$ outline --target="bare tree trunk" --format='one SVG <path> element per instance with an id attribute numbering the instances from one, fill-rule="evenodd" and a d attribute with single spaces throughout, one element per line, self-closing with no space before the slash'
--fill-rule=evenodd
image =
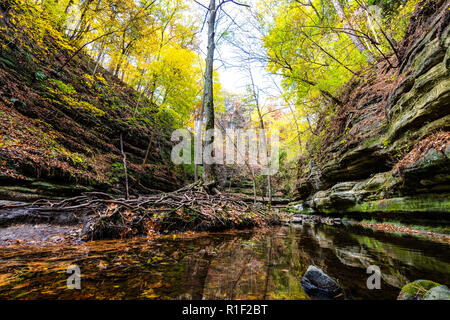
<path id="1" fill-rule="evenodd" d="M 128 60 L 127 59 L 125 67 L 123 68 L 121 77 L 121 81 L 125 81 L 126 80 L 125 76 L 127 68 L 128 68 L 129 64 Z"/>
<path id="2" fill-rule="evenodd" d="M 393 41 L 383 29 L 376 18 L 372 16 L 372 15 L 367 7 L 361 3 L 360 4 L 360 5 L 365 11 L 368 18 L 376 23 L 380 31 L 384 37 L 388 42 L 396 57 L 398 61 L 397 66 L 398 66 L 400 59 L 398 52 L 395 45 Z M 378 42 L 374 28 L 372 23 L 369 23 L 375 36 L 376 41 Z M 390 64 L 389 60 L 385 58 L 389 63 Z M 382 54 L 381 50 L 377 49 L 381 52 Z"/>
<path id="3" fill-rule="evenodd" d="M 149 141 L 147 149 L 142 163 L 142 171 L 145 171 L 145 166 L 146 162 L 147 162 L 151 147 L 152 143 L 155 133 L 155 132 L 153 129 L 149 140 Z M 138 184 L 140 184 L 141 173 L 139 173 L 137 180 Z"/>
<path id="4" fill-rule="evenodd" d="M 366 59 L 371 64 L 374 60 L 367 48 L 364 44 L 359 37 L 351 32 L 348 33 L 348 34 L 354 44 L 360 53 L 364 55 Z M 349 22 L 346 17 L 342 6 L 339 0 L 331 0 L 336 11 L 339 16 L 342 20 L 346 29 L 355 30 L 352 26 L 351 21 Z"/>
<path id="5" fill-rule="evenodd" d="M 202 142 L 201 135 L 203 124 L 204 111 L 205 101 L 205 92 L 203 91 L 202 95 L 201 104 L 201 108 L 200 113 L 198 117 L 197 123 L 194 122 L 194 126 L 196 125 L 194 134 L 200 143 Z M 198 180 L 198 169 L 199 165 L 195 160 L 195 155 L 194 157 L 194 181 L 197 182 Z M 202 72 L 203 83 L 203 87 L 205 84 L 205 75 L 200 63 L 200 67 Z M 195 152 L 198 152 L 197 148 L 202 148 L 202 144 L 201 143 L 199 147 L 197 144 L 194 144 L 194 148 Z"/>
<path id="6" fill-rule="evenodd" d="M 257 104 L 257 108 L 258 114 L 260 121 L 260 126 L 262 130 L 262 135 L 263 143 L 265 147 L 265 154 L 267 166 L 270 168 L 268 148 L 267 139 L 266 135 L 264 130 L 265 130 L 263 119 L 260 110 L 258 102 Z M 267 175 L 267 181 L 268 195 L 269 201 L 268 203 L 270 208 L 272 201 L 272 187 L 270 169 Z"/>
<path id="7" fill-rule="evenodd" d="M 64 14 L 68 14 L 70 8 L 73 4 L 73 0 L 70 0 L 67 5 L 64 12 L 66 13 Z"/>
<path id="8" fill-rule="evenodd" d="M 103 58 L 105 51 L 105 40 L 103 40 L 101 46 L 100 51 L 96 60 L 96 62 L 92 75 L 93 77 L 96 74 L 98 67 L 99 66 L 101 61 Z"/>
<path id="9" fill-rule="evenodd" d="M 302 132 L 300 131 L 298 121 L 294 110 L 288 100 L 287 102 L 288 106 L 293 117 L 297 132 L 297 137 L 300 149 L 300 154 L 304 153 L 303 152 L 302 142 L 301 138 L 301 134 Z M 275 85 L 280 93 L 280 95 L 283 93 L 281 89 L 277 83 L 272 79 L 273 84 Z"/>
<path id="10" fill-rule="evenodd" d="M 256 180 L 255 176 L 254 169 L 253 167 L 249 166 L 251 170 L 252 178 L 253 189 L 254 201 L 254 205 L 256 205 L 257 198 L 256 185 Z"/>
<path id="11" fill-rule="evenodd" d="M 238 147 L 236 141 L 229 136 L 227 137 L 233 141 L 233 143 L 234 147 L 236 151 L 236 152 L 240 154 L 244 160 L 245 164 L 251 173 L 252 177 L 253 191 L 254 200 L 254 204 L 256 205 L 257 199 L 256 183 L 256 179 L 254 169 L 245 158 L 245 154 L 243 155 L 240 151 Z M 226 129 L 219 123 L 219 125 L 226 134 Z M 264 202 L 264 196 L 262 193 L 262 198 Z M 231 187 L 231 179 L 230 181 L 230 189 Z"/>
<path id="12" fill-rule="evenodd" d="M 139 96 L 133 112 L 133 117 L 134 117 L 138 109 L 142 96 L 146 90 L 148 88 L 144 87 L 142 91 L 140 88 L 141 88 L 141 84 L 143 75 L 141 75 L 141 77 L 139 81 L 138 86 L 136 90 L 139 92 Z"/>
<path id="13" fill-rule="evenodd" d="M 213 86 L 213 68 L 215 45 L 215 33 L 216 11 L 216 5 L 215 0 L 210 0 L 208 26 L 208 43 L 206 63 L 204 91 L 205 99 L 205 106 L 206 124 L 205 129 L 208 130 L 214 129 L 215 125 Z M 217 182 L 216 175 L 215 164 L 208 164 L 204 163 L 203 178 L 204 184 L 214 186 Z M 214 143 L 214 137 L 212 137 L 210 143 Z"/>
<path id="14" fill-rule="evenodd" d="M 122 134 L 121 132 L 120 138 L 120 142 L 121 152 L 123 157 L 123 161 L 125 178 L 126 197 L 127 201 L 129 198 L 129 193 L 128 180 L 127 167 L 126 158 L 126 154 L 124 153 L 123 146 L 123 141 Z"/>
<path id="15" fill-rule="evenodd" d="M 118 63 L 117 63 L 115 68 L 113 74 L 115 77 L 118 77 L 120 68 L 122 63 L 123 55 L 123 53 L 119 59 Z"/>
<path id="16" fill-rule="evenodd" d="M 87 12 L 88 11 L 93 0 L 87 0 L 85 4 L 79 20 L 71 36 L 70 35 L 70 40 L 72 40 L 72 41 L 78 38 L 82 33 L 85 28 L 85 19 Z"/>
<path id="17" fill-rule="evenodd" d="M 145 165 L 148 159 L 149 154 L 151 147 L 154 136 L 154 130 L 153 130 L 151 135 L 149 141 L 145 156 L 143 160 L 142 165 L 143 166 Z"/>
<path id="18" fill-rule="evenodd" d="M 65 33 L 66 27 L 68 21 L 67 20 L 68 17 L 66 17 L 62 23 L 57 27 L 58 31 Z M 65 9 L 64 14 L 67 15 L 71 6 L 73 5 L 73 0 L 70 0 L 67 5 Z M 55 2 L 58 3 L 58 1 Z"/>
<path id="19" fill-rule="evenodd" d="M 201 105 L 201 108 L 200 113 L 197 123 L 197 125 L 195 134 L 198 140 L 199 138 L 201 143 L 201 135 L 203 123 L 204 105 L 205 99 L 205 95 L 203 94 Z M 198 180 L 198 165 L 196 162 L 194 165 L 194 181 L 197 182 Z M 199 146 L 201 147 L 203 146 L 201 145 Z M 198 146 L 194 146 L 197 147 L 199 147 Z"/>
<path id="20" fill-rule="evenodd" d="M 301 133 L 299 127 L 297 118 L 293 109 L 291 105 L 288 102 L 288 106 L 293 117 L 295 125 L 296 125 L 297 137 L 297 138 L 299 145 L 300 149 L 300 153 L 304 152 L 303 151 L 302 143 L 301 138 Z"/>
<path id="21" fill-rule="evenodd" d="M 259 99 L 254 82 L 254 81 L 251 70 L 249 65 L 249 68 L 248 68 L 251 81 L 253 96 L 256 106 L 258 115 L 260 122 L 260 127 L 262 130 L 262 134 L 263 144 L 265 148 L 265 153 L 267 167 L 270 168 L 269 157 L 267 139 L 265 132 L 265 128 L 259 104 Z M 269 208 L 271 205 L 272 201 L 272 197 L 271 174 L 270 170 L 269 170 L 267 176 L 267 181 L 269 204 Z"/>

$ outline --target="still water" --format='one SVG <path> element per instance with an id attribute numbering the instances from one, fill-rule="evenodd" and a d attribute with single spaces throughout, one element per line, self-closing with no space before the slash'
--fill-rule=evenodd
<path id="1" fill-rule="evenodd" d="M 332 226 L 321 224 L 287 226 L 258 230 L 176 236 L 154 239 L 143 238 L 130 240 L 98 241 L 67 246 L 26 247 L 0 246 L 0 299 L 309 299 L 299 283 L 308 266 L 312 264 L 322 269 L 339 283 L 344 290 L 346 299 L 395 299 L 404 284 L 419 279 L 429 279 L 448 286 L 450 282 L 450 245 L 404 235 L 388 234 L 355 226 Z M 382 275 L 381 290 L 370 290 L 365 286 L 368 275 L 365 271 L 369 265 L 379 265 Z M 66 285 L 67 275 L 66 270 L 69 265 L 78 265 L 81 271 L 81 290 L 69 290 Z"/>

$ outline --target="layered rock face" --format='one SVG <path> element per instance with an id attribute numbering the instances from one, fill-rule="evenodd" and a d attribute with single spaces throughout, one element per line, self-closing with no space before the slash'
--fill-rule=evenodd
<path id="1" fill-rule="evenodd" d="M 399 46 L 399 64 L 393 67 L 380 63 L 373 79 L 351 84 L 344 96 L 345 105 L 331 121 L 339 129 L 326 134 L 322 153 L 309 163 L 309 167 L 300 178 L 297 189 L 302 208 L 306 211 L 330 213 L 363 212 L 450 212 L 450 23 L 449 3 L 433 3 L 423 8 L 413 18 L 404 40 Z"/>

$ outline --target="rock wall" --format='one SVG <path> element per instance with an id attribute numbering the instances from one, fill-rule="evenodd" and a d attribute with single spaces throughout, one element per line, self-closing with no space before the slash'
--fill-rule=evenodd
<path id="1" fill-rule="evenodd" d="M 302 210 L 329 213 L 362 212 L 433 212 L 450 213 L 450 23 L 449 2 L 438 1 L 420 5 L 412 19 L 404 40 L 398 47 L 399 62 L 397 66 L 389 66 L 384 62 L 380 62 L 372 77 L 351 82 L 341 97 L 345 104 L 329 122 L 338 129 L 329 131 L 322 140 L 321 153 L 317 150 L 314 158 L 300 177 L 297 190 Z"/>

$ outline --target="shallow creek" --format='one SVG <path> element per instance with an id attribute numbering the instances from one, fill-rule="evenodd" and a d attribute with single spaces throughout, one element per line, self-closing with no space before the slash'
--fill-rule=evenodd
<path id="1" fill-rule="evenodd" d="M 395 299 L 404 284 L 419 279 L 429 279 L 448 286 L 450 282 L 450 245 L 412 236 L 385 233 L 352 225 L 331 226 L 324 224 L 301 224 L 258 230 L 236 231 L 217 233 L 190 234 L 153 238 L 140 238 L 128 240 L 98 241 L 50 246 L 15 244 L 0 246 L 0 299 L 309 299 L 299 282 L 309 265 L 313 264 L 321 268 L 338 282 L 344 290 L 346 299 Z M 379 265 L 382 275 L 381 290 L 369 290 L 365 284 L 369 275 L 365 272 L 370 265 Z M 81 272 L 81 290 L 68 290 L 66 283 L 69 276 L 66 272 L 69 265 L 77 265 Z"/>

